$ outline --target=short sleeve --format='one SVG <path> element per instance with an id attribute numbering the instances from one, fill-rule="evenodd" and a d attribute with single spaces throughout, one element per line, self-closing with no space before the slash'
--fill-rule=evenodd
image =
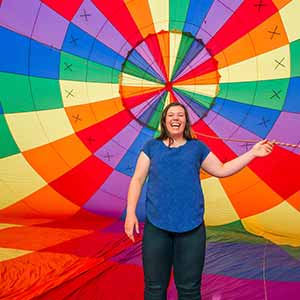
<path id="1" fill-rule="evenodd" d="M 148 141 L 143 145 L 143 146 L 141 150 L 141 152 L 144 152 L 150 159 L 151 157 L 151 146 L 153 142 L 153 139 L 152 139 Z"/>
<path id="2" fill-rule="evenodd" d="M 200 162 L 202 165 L 202 163 L 211 151 L 209 147 L 204 143 L 200 141 L 199 140 L 200 144 L 200 148 L 201 154 Z"/>

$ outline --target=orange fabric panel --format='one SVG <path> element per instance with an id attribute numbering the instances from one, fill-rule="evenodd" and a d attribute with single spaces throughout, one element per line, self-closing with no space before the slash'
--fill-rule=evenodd
<path id="1" fill-rule="evenodd" d="M 143 37 L 145 38 L 150 34 L 156 34 L 155 30 L 150 9 L 148 2 L 148 0 L 140 0 L 138 1 L 126 1 L 126 5 L 130 13 L 133 18 L 135 23 L 139 29 Z"/>
<path id="2" fill-rule="evenodd" d="M 121 90 L 120 92 L 123 98 L 128 98 L 134 96 L 141 95 L 146 93 L 158 91 L 162 90 L 163 87 L 162 86 L 158 87 L 154 87 L 136 86 L 121 86 Z"/>
<path id="3" fill-rule="evenodd" d="M 269 18 L 264 22 L 250 32 L 234 43 L 215 56 L 215 58 L 218 62 L 219 68 L 223 68 L 230 65 L 243 61 L 261 54 L 265 53 L 283 46 L 289 43 L 279 12 Z"/>
<path id="4" fill-rule="evenodd" d="M 41 217 L 48 218 L 59 218 L 68 216 L 73 215 L 79 211 L 80 207 L 71 202 L 58 193 L 52 188 L 48 186 L 43 187 L 43 188 L 28 196 L 22 200 L 7 208 L 1 210 L 1 215 L 2 215 L 31 218 Z"/>
<path id="5" fill-rule="evenodd" d="M 123 110 L 124 110 L 121 99 L 119 98 L 115 98 L 107 100 L 106 100 L 93 103 L 90 104 L 92 111 L 96 118 L 98 122 L 106 119 L 112 116 L 113 116 Z"/>
<path id="6" fill-rule="evenodd" d="M 52 228 L 37 226 L 23 226 L 21 227 L 14 227 L 0 230 L 0 247 L 9 248 L 28 250 L 39 250 L 53 246 L 69 240 L 74 239 L 88 234 L 92 231 L 79 229 L 61 228 Z"/>
<path id="7" fill-rule="evenodd" d="M 294 208 L 300 212 L 300 191 L 299 191 L 295 193 L 287 199 L 286 200 L 289 204 L 293 206 Z"/>
<path id="8" fill-rule="evenodd" d="M 65 107 L 66 114 L 67 114 L 69 119 L 72 126 L 75 131 L 79 131 L 92 125 L 96 123 L 97 121 L 90 105 L 91 104 L 83 104 L 85 105 L 81 105 L 69 107 Z"/>
<path id="9" fill-rule="evenodd" d="M 243 218 L 258 214 L 275 206 L 279 204 L 284 200 L 277 194 L 264 182 L 248 168 L 246 168 L 234 175 L 226 178 L 221 178 L 220 181 L 226 192 L 233 206 L 238 214 L 240 218 Z"/>
<path id="10" fill-rule="evenodd" d="M 157 37 L 159 44 L 163 60 L 163 63 L 165 67 L 167 75 L 167 79 L 168 78 L 170 77 L 169 62 L 170 55 L 170 51 L 169 46 L 170 48 L 170 43 L 169 32 L 163 31 L 161 31 L 161 32 L 157 34 Z"/>
<path id="11" fill-rule="evenodd" d="M 91 155 L 91 153 L 88 149 L 82 142 L 77 135 L 74 134 L 59 140 L 52 142 L 51 144 L 53 147 L 65 162 L 71 167 L 73 167 L 79 164 L 86 159 Z"/>
<path id="12" fill-rule="evenodd" d="M 292 1 L 295 1 L 293 0 L 274 0 L 272 1 L 278 9 L 279 10 Z"/>
<path id="13" fill-rule="evenodd" d="M 176 80 L 174 84 L 175 86 L 180 85 L 197 85 L 214 84 L 218 84 L 220 79 L 220 75 L 219 75 L 218 71 L 213 71 L 208 73 L 207 73 L 193 78 L 181 81 L 180 82 L 180 78 L 177 84 Z"/>
<path id="14" fill-rule="evenodd" d="M 48 182 L 53 180 L 59 177 L 68 171 L 71 167 L 66 162 L 53 147 L 51 144 L 47 144 L 40 147 L 35 148 L 27 151 L 24 151 L 23 154 L 26 159 L 29 163 L 36 171 L 40 176 Z"/>

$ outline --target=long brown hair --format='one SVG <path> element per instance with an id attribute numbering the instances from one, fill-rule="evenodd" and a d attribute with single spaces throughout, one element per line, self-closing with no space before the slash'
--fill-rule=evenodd
<path id="1" fill-rule="evenodd" d="M 160 123 L 161 130 L 160 135 L 156 138 L 159 140 L 163 140 L 168 139 L 169 141 L 169 146 L 174 143 L 174 139 L 170 136 L 170 134 L 167 129 L 166 124 L 166 119 L 167 113 L 170 107 L 179 106 L 183 108 L 185 113 L 186 122 L 183 134 L 183 136 L 186 140 L 190 140 L 195 138 L 195 134 L 194 134 L 192 129 L 191 126 L 190 118 L 187 110 L 185 106 L 182 104 L 178 102 L 172 102 L 167 105 L 164 109 L 161 116 Z"/>

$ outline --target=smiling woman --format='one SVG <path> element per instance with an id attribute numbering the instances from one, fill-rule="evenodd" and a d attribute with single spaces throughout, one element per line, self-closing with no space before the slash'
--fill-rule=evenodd
<path id="1" fill-rule="evenodd" d="M 136 207 L 142 188 L 147 176 L 149 175 L 146 200 L 146 218 L 143 237 L 142 253 L 145 283 L 144 300 L 166 299 L 172 266 L 174 267 L 174 277 L 179 299 L 201 300 L 200 290 L 201 279 L 204 263 L 206 240 L 205 224 L 203 220 L 204 210 L 204 200 L 199 173 L 201 167 L 212 175 L 218 177 L 228 176 L 239 171 L 256 157 L 266 156 L 272 152 L 273 144 L 265 140 L 258 143 L 249 151 L 224 164 L 215 156 L 205 144 L 193 137 L 189 115 L 185 106 L 177 102 L 172 102 L 163 110 L 160 122 L 161 128 L 160 136 L 147 142 L 143 147 L 137 162 L 135 171 L 130 183 L 128 194 L 127 216 L 125 222 L 125 232 L 130 239 L 135 242 L 134 229 L 139 233 L 139 224 L 136 215 Z"/>
<path id="2" fill-rule="evenodd" d="M 193 138 L 190 119 L 187 110 L 185 106 L 177 102 L 174 102 L 169 104 L 163 112 L 161 118 L 161 131 L 160 135 L 158 139 L 163 141 L 169 147 L 176 147 L 186 143 L 186 140 L 191 140 Z"/>

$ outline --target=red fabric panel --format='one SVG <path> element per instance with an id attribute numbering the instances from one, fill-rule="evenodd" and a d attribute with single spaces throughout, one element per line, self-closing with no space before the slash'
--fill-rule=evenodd
<path id="1" fill-rule="evenodd" d="M 218 65 L 217 61 L 213 58 L 211 58 L 205 62 L 202 64 L 201 64 L 187 73 L 183 76 L 179 78 L 180 79 L 173 81 L 176 82 L 174 83 L 179 82 L 189 79 L 205 74 L 215 71 L 218 69 Z"/>
<path id="2" fill-rule="evenodd" d="M 79 205 L 83 205 L 99 188 L 109 176 L 113 170 L 112 168 L 94 156 L 90 156 L 90 157 L 65 174 L 59 178 L 51 182 L 50 185 L 57 191 L 65 197 L 71 201 Z"/>
<path id="3" fill-rule="evenodd" d="M 300 166 L 300 156 L 285 149 L 278 146 L 275 146 L 272 154 L 262 159 L 263 160 L 257 159 L 252 161 L 249 166 L 252 170 L 278 194 L 283 198 L 286 199 L 292 195 L 299 190 L 300 186 L 299 174 Z"/>
<path id="4" fill-rule="evenodd" d="M 142 94 L 124 99 L 123 100 L 123 104 L 124 104 L 126 108 L 131 109 L 135 107 L 140 104 L 144 103 L 147 99 L 148 100 L 156 95 L 158 95 L 161 91 L 161 90 L 165 88 L 161 88 L 161 89 L 156 91 L 143 94 Z"/>
<path id="5" fill-rule="evenodd" d="M 207 44 L 206 47 L 212 55 L 215 55 L 230 45 L 256 27 L 278 11 L 276 7 L 271 0 L 260 1 L 254 0 L 247 0 L 242 2 L 242 3 L 239 7 L 223 26 L 213 37 Z M 259 6 L 261 2 L 262 6 Z"/>
<path id="6" fill-rule="evenodd" d="M 101 122 L 83 130 L 77 133 L 79 137 L 90 151 L 94 152 L 110 140 L 134 119 L 132 116 L 127 110 L 124 110 Z"/>
<path id="7" fill-rule="evenodd" d="M 222 162 L 226 162 L 238 156 L 220 139 L 215 139 L 198 135 L 199 140 L 201 140 L 206 144 L 208 145 L 212 152 L 214 152 Z M 210 128 L 204 121 L 200 120 L 198 122 L 193 125 L 193 130 L 197 132 L 215 137 L 218 137 L 214 131 L 210 129 Z"/>
<path id="8" fill-rule="evenodd" d="M 107 18 L 113 25 L 123 36 L 130 44 L 134 47 L 143 40 L 142 34 L 140 32 L 128 9 L 123 0 L 114 0 L 113 2 L 110 0 L 94 0 L 92 1 L 95 5 Z"/>
<path id="9" fill-rule="evenodd" d="M 76 13 L 78 9 L 83 1 L 84 0 L 71 0 L 73 1 L 67 0 L 43 0 L 41 1 L 54 10 L 59 14 L 68 20 L 71 21 L 71 20 Z"/>

